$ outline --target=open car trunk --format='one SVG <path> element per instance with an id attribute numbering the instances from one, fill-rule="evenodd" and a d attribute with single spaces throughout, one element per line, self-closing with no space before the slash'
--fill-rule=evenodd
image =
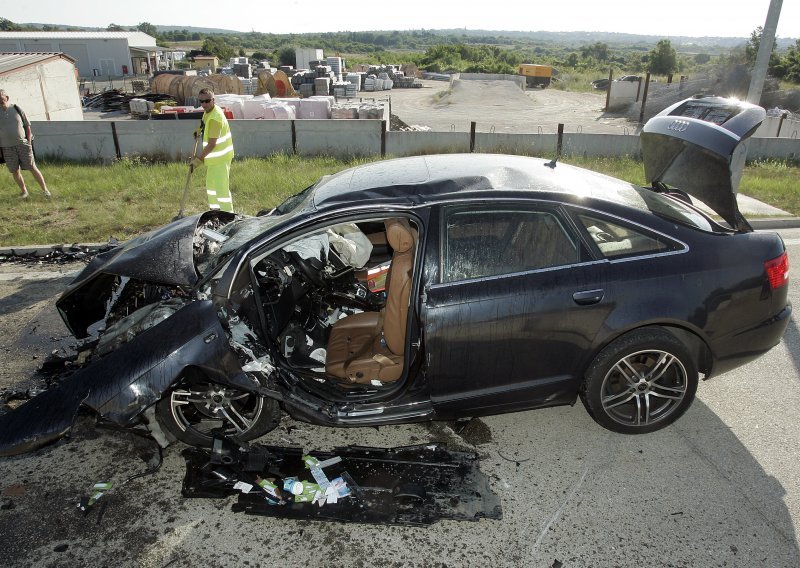
<path id="1" fill-rule="evenodd" d="M 645 123 L 640 138 L 647 183 L 670 185 L 705 203 L 736 231 L 752 231 L 751 227 L 738 210 L 736 196 L 740 173 L 731 170 L 736 154 L 747 152 L 742 143 L 753 134 L 767 115 L 763 108 L 739 100 L 716 97 L 701 97 L 687 99 L 669 107 Z"/>

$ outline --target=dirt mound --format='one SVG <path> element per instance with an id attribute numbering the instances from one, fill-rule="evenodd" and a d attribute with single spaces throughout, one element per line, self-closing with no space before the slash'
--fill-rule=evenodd
<path id="1" fill-rule="evenodd" d="M 484 80 L 454 80 L 449 94 L 440 100 L 440 104 L 488 104 L 492 106 L 501 106 L 511 104 L 531 105 L 532 101 L 514 81 Z"/>

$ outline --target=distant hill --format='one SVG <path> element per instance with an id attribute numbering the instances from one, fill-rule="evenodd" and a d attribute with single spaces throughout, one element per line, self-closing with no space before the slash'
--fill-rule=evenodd
<path id="1" fill-rule="evenodd" d="M 444 35 L 487 36 L 501 36 L 516 39 L 526 39 L 544 41 L 563 44 L 581 44 L 597 42 L 602 42 L 612 45 L 633 45 L 642 44 L 653 45 L 663 39 L 669 39 L 673 47 L 683 46 L 712 47 L 732 48 L 746 43 L 750 37 L 718 37 L 714 36 L 702 37 L 651 35 L 614 32 L 584 31 L 554 32 L 541 30 L 537 31 L 507 31 L 485 30 L 451 29 L 427 30 L 428 32 Z M 780 38 L 776 39 L 777 49 L 784 49 L 795 43 L 795 38 Z"/>
<path id="2" fill-rule="evenodd" d="M 186 30 L 191 33 L 224 34 L 241 34 L 246 32 L 217 28 L 212 28 L 172 25 L 155 25 L 156 31 L 161 32 L 176 30 L 179 31 Z M 46 28 L 57 28 L 68 31 L 106 31 L 105 27 L 70 26 L 58 24 L 30 23 L 19 23 L 18 25 L 26 27 L 41 29 Z M 126 31 L 136 31 L 136 25 L 128 25 L 118 24 Z"/>
<path id="3" fill-rule="evenodd" d="M 728 49 L 743 45 L 748 41 L 749 37 L 722 37 L 710 36 L 704 37 L 652 35 L 614 32 L 584 31 L 555 32 L 547 31 L 478 30 L 459 28 L 454 29 L 425 29 L 426 33 L 445 36 L 490 37 L 504 37 L 571 45 L 579 45 L 601 41 L 610 45 L 654 45 L 662 39 L 669 39 L 673 47 L 686 49 L 715 48 Z M 176 25 L 155 25 L 158 32 L 186 30 L 190 33 L 211 34 L 233 34 L 242 35 L 250 32 L 236 30 Z M 51 27 L 59 27 L 74 31 L 104 31 L 106 28 L 67 26 L 62 26 L 54 24 L 27 23 L 19 25 L 38 28 Z M 797 38 L 778 37 L 776 41 L 777 49 L 782 50 L 794 44 Z M 297 36 L 320 36 L 326 32 L 293 34 Z M 373 33 L 390 33 L 396 30 L 372 30 Z M 124 26 L 120 24 L 125 29 L 132 28 L 136 26 Z M 407 32 L 412 30 L 397 30 Z"/>
<path id="4" fill-rule="evenodd" d="M 181 31 L 186 30 L 190 33 L 225 34 L 238 34 L 247 33 L 240 31 L 216 28 L 194 27 L 190 26 L 170 25 L 156 25 L 157 32 L 176 31 Z"/>

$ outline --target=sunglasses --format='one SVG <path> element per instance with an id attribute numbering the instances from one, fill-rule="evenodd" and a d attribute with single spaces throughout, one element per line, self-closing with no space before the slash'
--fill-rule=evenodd
<path id="1" fill-rule="evenodd" d="M 214 99 L 199 99 L 199 103 L 202 104 L 208 103 L 212 101 Z"/>

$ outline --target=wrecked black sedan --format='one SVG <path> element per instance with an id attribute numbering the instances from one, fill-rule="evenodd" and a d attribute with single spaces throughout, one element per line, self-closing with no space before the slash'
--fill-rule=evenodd
<path id="1" fill-rule="evenodd" d="M 162 443 L 172 436 L 190 445 L 209 445 L 215 432 L 246 442 L 274 428 L 283 410 L 297 419 L 328 426 L 361 426 L 478 416 L 582 402 L 598 424 L 621 433 L 648 433 L 674 422 L 691 405 L 701 374 L 705 379 L 751 361 L 778 343 L 789 321 L 787 254 L 779 235 L 754 232 L 738 211 L 730 166 L 735 151 L 765 117 L 760 107 L 714 98 L 684 101 L 651 120 L 641 134 L 648 188 L 552 161 L 507 155 L 444 155 L 403 158 L 364 165 L 324 178 L 267 214 L 254 217 L 213 212 L 181 219 L 95 258 L 56 302 L 69 329 L 83 342 L 77 372 L 0 419 L 0 454 L 9 455 L 36 448 L 67 433 L 77 413 L 87 411 L 123 427 L 145 424 Z M 691 203 L 694 195 L 719 214 L 713 217 Z"/>

